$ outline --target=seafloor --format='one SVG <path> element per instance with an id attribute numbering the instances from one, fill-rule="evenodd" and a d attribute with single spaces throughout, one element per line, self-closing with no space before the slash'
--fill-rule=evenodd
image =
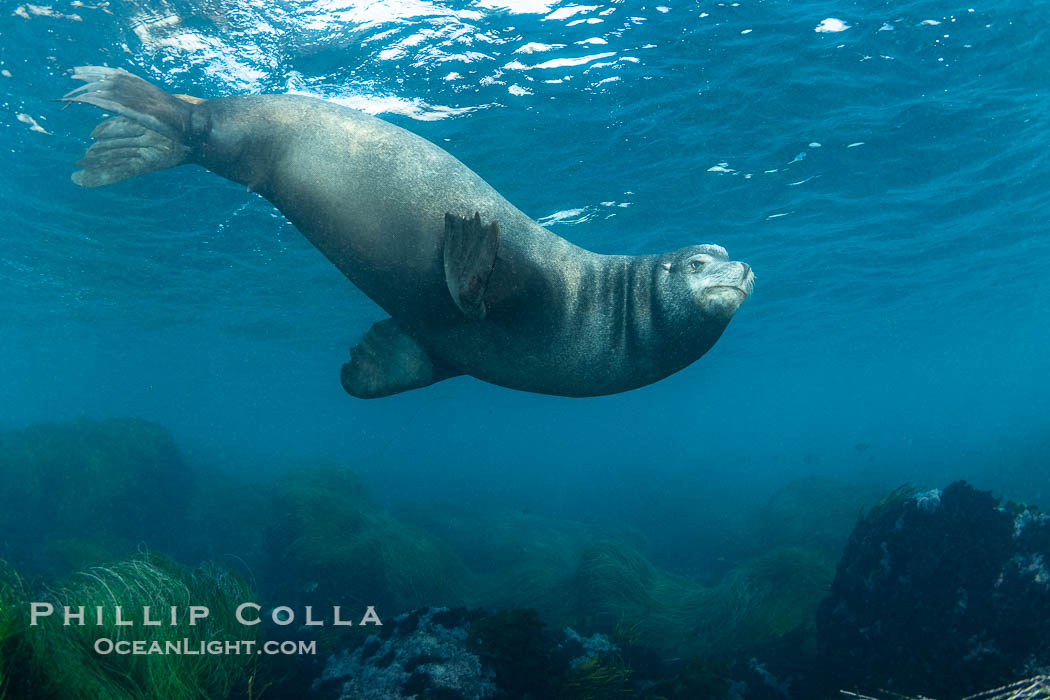
<path id="1" fill-rule="evenodd" d="M 725 556 L 701 574 L 684 575 L 651 560 L 643 537 L 621 528 L 501 509 L 424 504 L 391 512 L 374 503 L 351 466 L 320 462 L 289 465 L 282 475 L 250 482 L 213 466 L 190 464 L 162 426 L 134 419 L 38 425 L 0 435 L 0 532 L 4 532 L 0 586 L 0 698 L 23 698 L 827 698 L 844 696 L 961 698 L 995 686 L 980 697 L 1048 697 L 1041 674 L 1050 662 L 1050 571 L 1050 521 L 1034 508 L 1005 502 L 960 481 L 935 490 L 904 487 L 887 494 L 873 487 L 818 477 L 795 481 L 724 528 Z M 306 642 L 313 654 L 98 654 L 98 639 L 199 648 L 202 642 Z M 234 613 L 242 602 L 257 602 L 261 625 L 242 625 Z M 190 606 L 207 606 L 208 618 L 189 625 Z M 62 606 L 88 611 L 66 626 Z M 278 605 L 290 608 L 277 623 L 270 616 Z M 55 614 L 30 616 L 48 602 Z M 334 625 L 336 613 L 352 625 Z M 383 624 L 359 624 L 371 616 Z"/>

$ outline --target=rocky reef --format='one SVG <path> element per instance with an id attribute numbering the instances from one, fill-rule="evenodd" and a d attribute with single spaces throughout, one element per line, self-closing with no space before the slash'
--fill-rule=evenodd
<path id="1" fill-rule="evenodd" d="M 321 700 L 384 698 L 505 698 L 719 700 L 805 700 L 838 697 L 840 688 L 856 691 L 855 697 L 960 697 L 1046 673 L 1050 658 L 1050 520 L 1034 508 L 1003 502 L 960 481 L 941 490 L 898 489 L 863 514 L 863 505 L 875 503 L 871 487 L 815 477 L 790 483 L 719 530 L 720 548 L 708 532 L 685 558 L 663 557 L 639 534 L 622 525 L 514 511 L 492 502 L 473 509 L 419 504 L 415 512 L 393 514 L 371 498 L 364 482 L 346 465 L 318 461 L 292 464 L 276 475 L 188 465 L 164 428 L 142 420 L 120 419 L 42 425 L 0 435 L 0 561 L 0 599 L 0 699 L 317 697 Z M 217 613 L 245 600 L 258 601 L 264 609 L 375 605 L 383 626 L 242 625 L 216 614 L 207 630 L 177 626 L 121 628 L 113 621 L 90 629 L 58 627 L 55 617 L 29 628 L 28 601 L 135 609 L 207 604 Z M 100 656 L 90 648 L 102 635 L 164 644 L 186 636 L 191 642 L 251 640 L 314 641 L 316 656 Z"/>
<path id="2" fill-rule="evenodd" d="M 820 606 L 818 618 L 819 657 L 841 685 L 871 692 L 880 689 L 939 697 L 959 697 L 1041 672 L 1050 666 L 1050 521 L 1035 508 L 1006 503 L 961 481 L 938 491 L 898 490 L 857 524 L 838 566 L 830 596 Z"/>
<path id="3" fill-rule="evenodd" d="M 629 670 L 618 661 L 618 649 L 602 634 L 583 637 L 568 628 L 555 632 L 547 631 L 534 610 L 513 610 L 490 615 L 481 610 L 425 608 L 400 616 L 352 650 L 345 650 L 330 657 L 321 677 L 313 684 L 318 698 L 334 700 L 396 700 L 400 698 L 442 698 L 446 700 L 478 700 L 492 698 L 601 698 L 629 694 Z"/>
<path id="4" fill-rule="evenodd" d="M 185 536 L 180 528 L 195 490 L 194 477 L 169 433 L 159 425 L 136 418 L 37 424 L 21 431 L 0 433 L 0 530 L 3 534 L 0 556 L 18 564 L 19 571 L 64 574 L 83 567 L 135 554 L 141 542 L 154 547 L 173 544 Z"/>

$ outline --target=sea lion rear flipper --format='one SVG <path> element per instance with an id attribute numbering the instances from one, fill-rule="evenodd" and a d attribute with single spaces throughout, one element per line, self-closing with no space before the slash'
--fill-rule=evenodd
<path id="1" fill-rule="evenodd" d="M 499 223 L 494 221 L 486 226 L 482 226 L 479 213 L 475 213 L 473 219 L 446 213 L 444 239 L 444 267 L 446 283 L 455 303 L 469 319 L 476 320 L 484 318 L 486 314 L 485 294 L 488 281 L 494 267 L 499 246 L 500 230 Z"/>
<path id="2" fill-rule="evenodd" d="M 197 98 L 170 95 L 146 81 L 123 70 L 97 66 L 83 66 L 75 68 L 73 78 L 87 83 L 62 97 L 60 101 L 85 103 L 120 114 L 99 124 L 90 136 L 97 140 L 77 164 L 83 168 L 72 175 L 73 181 L 82 186 L 93 187 L 113 183 L 144 173 L 176 166 L 190 161 L 193 106 L 202 101 Z"/>
<path id="3" fill-rule="evenodd" d="M 351 351 L 350 361 L 343 365 L 341 375 L 342 386 L 350 394 L 358 398 L 378 398 L 426 386 L 458 374 L 436 364 L 422 346 L 414 338 L 403 332 L 394 320 L 389 318 L 374 324 Z"/>

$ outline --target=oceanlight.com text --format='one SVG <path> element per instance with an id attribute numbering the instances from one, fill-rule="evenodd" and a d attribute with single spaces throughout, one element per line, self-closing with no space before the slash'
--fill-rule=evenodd
<path id="1" fill-rule="evenodd" d="M 268 641 L 261 643 L 253 640 L 205 641 L 193 641 L 189 639 L 164 641 L 124 640 L 115 641 L 108 638 L 100 638 L 95 641 L 94 648 L 96 653 L 103 656 L 112 654 L 121 655 L 230 655 L 253 654 L 278 655 L 316 655 L 316 641 Z"/>

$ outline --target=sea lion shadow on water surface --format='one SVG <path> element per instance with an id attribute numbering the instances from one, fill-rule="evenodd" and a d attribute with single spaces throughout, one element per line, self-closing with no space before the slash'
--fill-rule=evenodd
<path id="1" fill-rule="evenodd" d="M 342 386 L 355 397 L 370 398 L 391 395 L 464 374 L 513 389 L 575 397 L 613 394 L 653 383 L 691 364 L 714 345 L 754 285 L 749 265 L 730 261 L 723 247 L 703 244 L 656 255 L 602 255 L 580 248 L 537 224 L 451 155 L 425 139 L 383 120 L 316 98 L 291 95 L 252 95 L 207 99 L 169 94 L 120 68 L 76 67 L 73 77 L 86 83 L 60 99 L 92 105 L 119 115 L 100 122 L 72 180 L 85 188 L 105 185 L 152 171 L 194 162 L 269 199 L 346 277 L 391 315 L 373 325 L 354 348 L 342 371 Z"/>

